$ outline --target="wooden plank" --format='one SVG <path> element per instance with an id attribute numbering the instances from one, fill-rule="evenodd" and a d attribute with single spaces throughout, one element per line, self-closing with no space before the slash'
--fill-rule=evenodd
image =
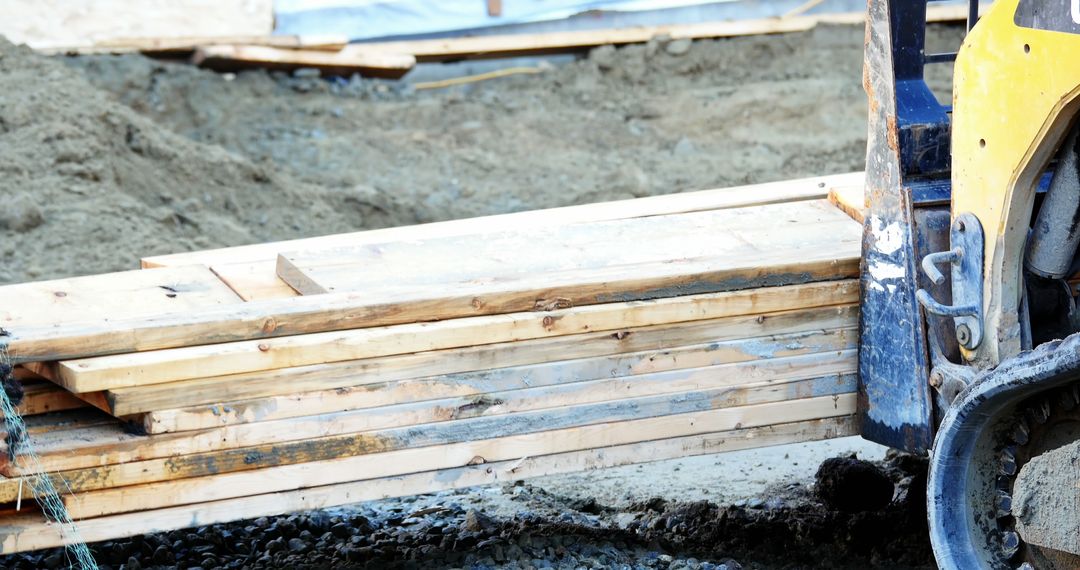
<path id="1" fill-rule="evenodd" d="M 409 448 L 410 442 L 401 440 L 378 447 L 346 447 L 344 443 L 355 444 L 355 438 L 335 438 L 314 446 L 303 440 L 98 466 L 66 471 L 56 476 L 56 483 L 73 494 L 111 488 L 296 464 Z M 717 384 L 707 390 L 713 408 L 752 405 L 806 397 L 852 393 L 855 389 L 854 373 L 808 378 L 786 365 L 773 379 L 760 378 L 756 383 L 740 384 L 737 379 L 718 378 L 714 383 L 708 376 L 728 373 L 706 370 L 676 374 L 669 373 L 625 380 L 627 386 L 636 387 L 643 394 L 652 385 L 671 379 L 673 387 Z M 495 403 L 501 395 L 492 395 L 487 406 L 466 405 L 458 408 L 462 401 L 430 402 L 420 405 L 401 405 L 371 410 L 363 414 L 369 428 L 387 430 L 399 422 L 403 427 L 417 422 L 445 420 L 452 415 L 448 410 L 461 409 L 460 418 L 498 416 L 544 408 L 547 397 L 557 404 L 560 393 L 541 394 L 549 389 L 519 391 L 501 403 Z M 439 453 L 443 446 L 465 445 L 489 432 L 491 438 L 513 436 L 516 428 L 508 417 L 493 429 L 470 436 L 461 430 L 447 429 L 452 423 L 437 427 L 434 436 L 426 438 L 428 453 Z M 853 362 L 832 364 L 822 357 L 820 365 L 812 365 L 815 371 L 852 370 Z M 0 501 L 13 497 L 18 492 L 17 479 L 10 479 L 11 484 L 0 484 Z M 597 399 L 604 397 L 594 390 L 586 390 L 584 384 L 572 388 Z M 571 391 L 563 390 L 562 401 L 570 401 Z M 733 374 L 749 366 L 729 367 Z M 546 399 L 539 402 L 527 400 L 531 395 Z M 673 400 L 683 397 L 676 392 L 668 397 Z M 368 439 L 386 434 L 374 431 Z M 699 401 L 707 395 L 692 394 Z M 618 394 L 607 394 L 608 399 Z"/>
<path id="2" fill-rule="evenodd" d="M 23 381 L 24 397 L 17 409 L 22 416 L 33 416 L 46 413 L 77 409 L 86 406 L 81 400 L 62 388 L 47 381 Z M 0 419 L 4 415 L 0 413 Z"/>
<path id="3" fill-rule="evenodd" d="M 656 215 L 692 211 L 710 204 L 704 194 L 716 194 L 714 205 L 717 209 L 770 204 L 785 196 L 793 201 L 825 197 L 825 192 L 819 183 L 793 181 L 789 184 L 774 183 L 744 187 L 746 192 L 738 192 L 741 188 L 719 191 L 696 192 L 660 198 L 672 203 L 664 206 L 655 197 L 603 204 L 610 207 L 602 210 L 581 206 L 480 218 L 467 226 L 456 221 L 401 228 L 394 228 L 280 243 L 280 251 L 343 249 L 397 239 L 425 239 L 473 234 L 479 226 L 491 232 L 544 227 L 551 231 L 563 225 L 608 219 L 626 219 L 645 212 L 644 208 L 652 208 Z M 265 260 L 217 263 L 212 268 L 214 272 L 245 300 L 255 300 L 294 297 L 298 293 L 276 276 L 275 251 Z M 837 183 L 861 183 L 862 173 L 826 177 Z M 144 259 L 144 264 L 156 264 L 167 258 Z M 239 253 L 258 246 L 245 246 L 234 250 Z"/>
<path id="4" fill-rule="evenodd" d="M 125 434 L 117 425 L 43 434 L 30 438 L 42 467 L 49 471 L 62 471 L 162 457 L 170 457 L 255 446 L 272 446 L 277 452 L 267 449 L 267 453 L 280 453 L 281 444 L 295 442 L 297 462 L 314 453 L 330 453 L 341 456 L 412 446 L 431 445 L 567 427 L 707 410 L 723 403 L 714 401 L 702 392 L 677 398 L 665 395 L 524 412 L 505 416 L 480 417 L 443 422 L 438 424 L 403 427 L 364 432 L 370 424 L 370 413 L 366 410 L 228 426 L 208 431 L 171 433 L 147 437 Z M 23 465 L 12 464 L 5 454 L 0 460 L 0 471 L 6 476 L 25 475 Z M 851 356 L 842 354 L 834 358 L 840 362 Z M 772 367 L 784 365 L 770 361 Z M 774 395 L 784 399 L 789 395 Z"/>
<path id="5" fill-rule="evenodd" d="M 629 328 L 832 305 L 838 302 L 849 302 L 857 285 L 850 281 L 799 286 L 753 289 L 726 293 L 664 298 L 641 302 L 611 303 L 551 311 L 502 314 L 434 322 L 425 322 L 258 340 L 61 361 L 54 371 L 36 369 L 67 389 L 79 393 L 172 382 L 183 380 L 446 349 L 525 340 L 596 331 L 620 330 Z"/>
<path id="6" fill-rule="evenodd" d="M 152 55 L 163 55 L 174 56 L 191 54 L 197 48 L 201 46 L 243 44 L 248 45 L 267 46 L 284 49 L 299 49 L 329 51 L 339 51 L 348 44 L 348 37 L 333 35 L 309 36 L 285 35 L 253 35 L 248 36 L 136 37 L 120 37 L 96 41 L 91 45 L 58 46 L 37 50 L 49 54 L 83 55 L 100 54 L 119 54 L 139 52 Z"/>
<path id="7" fill-rule="evenodd" d="M 151 411 L 143 416 L 143 429 L 152 434 L 209 429 L 221 426 L 345 411 L 452 396 L 469 397 L 504 391 L 607 378 L 614 378 L 688 368 L 697 368 L 766 358 L 776 358 L 850 349 L 854 348 L 857 335 L 855 329 L 835 330 L 720 342 L 626 354 L 550 362 L 423 378 L 410 379 L 237 401 L 210 399 L 206 405 Z M 475 408 L 477 401 L 470 401 L 468 405 Z M 181 387 L 174 393 L 186 393 Z M 479 398 L 482 404 L 490 398 Z"/>
<path id="8" fill-rule="evenodd" d="M 491 232 L 572 224 L 731 208 L 737 208 L 802 200 L 826 199 L 828 188 L 837 185 L 862 185 L 865 177 L 863 171 L 844 174 L 823 176 L 751 185 L 530 211 L 318 237 L 186 253 L 147 257 L 142 259 L 142 267 L 154 267 L 199 264 L 214 266 L 225 264 L 274 261 L 280 252 L 354 247 L 387 242 L 427 239 L 475 234 L 478 228 Z"/>
<path id="9" fill-rule="evenodd" d="M 594 30 L 447 38 L 427 40 L 410 40 L 359 44 L 369 51 L 375 52 L 412 54 L 421 62 L 456 60 L 467 58 L 495 58 L 577 51 L 604 45 L 620 45 L 646 42 L 657 36 L 668 36 L 674 39 L 700 39 L 800 32 L 811 29 L 820 24 L 865 24 L 865 12 L 854 12 L 773 18 L 711 22 Z M 927 10 L 927 22 L 960 21 L 967 18 L 967 6 L 930 6 Z"/>
<path id="10" fill-rule="evenodd" d="M 494 462 L 660 439 L 698 435 L 717 431 L 851 415 L 855 409 L 855 394 L 849 394 L 720 409 L 691 414 L 672 415 L 635 421 L 608 423 L 563 430 L 544 431 L 520 436 L 471 441 L 461 446 L 437 450 L 424 448 L 275 467 L 246 472 L 229 473 L 63 496 L 64 503 L 75 520 L 114 514 L 306 488 L 464 466 L 478 462 Z"/>
<path id="11" fill-rule="evenodd" d="M 83 520 L 79 525 L 81 538 L 89 543 L 142 534 L 342 505 L 366 501 L 518 480 L 531 477 L 579 471 L 759 447 L 809 441 L 854 435 L 858 432 L 853 415 L 825 419 L 732 430 L 538 457 L 528 457 L 417 474 L 212 502 L 151 511 Z M 38 513 L 0 518 L 0 552 L 5 554 L 62 545 L 62 538 L 53 525 L 46 524 Z"/>
<path id="12" fill-rule="evenodd" d="M 242 301 L 205 266 L 185 266 L 150 270 L 139 270 L 39 282 L 0 286 L 0 327 L 11 330 L 27 327 L 56 327 L 58 323 L 66 323 L 121 320 L 190 311 L 206 307 L 237 305 Z"/>
<path id="13" fill-rule="evenodd" d="M 276 275 L 276 260 L 251 262 L 227 263 L 212 266 L 211 270 L 244 301 L 253 301 L 291 298 L 300 295 Z"/>
<path id="14" fill-rule="evenodd" d="M 116 419 L 98 410 L 86 407 L 68 412 L 51 412 L 32 416 L 28 416 L 24 418 L 28 434 L 32 436 L 46 433 L 100 426 L 110 426 L 115 425 Z"/>
<path id="15" fill-rule="evenodd" d="M 36 49 L 73 46 L 87 46 L 114 38 L 137 37 L 171 38 L 196 36 L 211 37 L 244 35 L 267 36 L 273 32 L 273 4 L 271 0 L 141 0 L 137 3 L 126 0 L 84 0 L 77 2 L 54 0 L 5 0 L 4 20 L 0 24 L 0 33 L 16 44 L 25 43 Z"/>
<path id="16" fill-rule="evenodd" d="M 301 49 L 287 49 L 255 45 L 215 45 L 197 47 L 191 60 L 199 66 L 219 70 L 235 70 L 255 67 L 267 69 L 292 70 L 303 68 L 316 68 L 328 75 L 351 75 L 357 73 L 367 76 L 394 79 L 402 77 L 415 66 L 416 60 L 412 55 L 369 51 L 354 43 L 336 51 Z"/>
<path id="17" fill-rule="evenodd" d="M 466 236 L 397 242 L 324 251 L 282 253 L 278 259 L 278 277 L 303 294 L 376 291 L 391 281 L 399 287 L 426 285 L 448 287 L 461 283 L 504 283 L 541 274 L 665 262 L 669 260 L 703 258 L 742 260 L 748 255 L 762 255 L 762 265 L 771 260 L 781 263 L 798 259 L 806 252 L 845 251 L 845 242 L 853 240 L 861 229 L 824 199 L 758 206 L 543 228 L 481 233 Z"/>
<path id="18" fill-rule="evenodd" d="M 830 188 L 828 198 L 829 202 L 833 204 L 842 211 L 854 220 L 860 223 L 864 221 L 866 207 L 866 203 L 863 186 L 839 186 Z"/>
<path id="19" fill-rule="evenodd" d="M 604 332 L 496 344 L 441 351 L 432 351 L 388 357 L 216 377 L 85 394 L 104 394 L 105 410 L 118 416 L 204 404 L 229 404 L 211 407 L 211 413 L 220 413 L 226 419 L 232 411 L 247 412 L 235 402 L 295 392 L 336 391 L 344 398 L 348 392 L 356 392 L 374 400 L 381 385 L 393 382 L 407 383 L 386 390 L 410 391 L 412 386 L 428 386 L 427 390 L 443 390 L 449 395 L 470 395 L 500 389 L 507 382 L 523 386 L 542 382 L 560 369 L 551 362 L 662 350 L 708 343 L 722 353 L 711 358 L 727 358 L 732 362 L 756 357 L 791 355 L 799 349 L 768 350 L 774 348 L 766 337 L 855 327 L 857 309 L 852 305 L 839 310 L 774 313 L 761 320 L 755 315 L 679 324 L 619 330 L 616 334 Z M 635 366 L 635 356 L 623 357 L 610 370 L 635 370 L 663 365 L 669 356 L 642 354 L 642 366 Z M 254 417 L 262 417 L 268 411 L 260 407 L 254 409 Z M 814 346 L 803 339 L 793 346 Z M 515 367 L 533 366 L 526 371 Z"/>
<path id="20" fill-rule="evenodd" d="M 452 291 L 431 288 L 326 295 L 262 301 L 149 318 L 86 323 L 67 323 L 12 329 L 7 337 L 8 351 L 16 363 L 77 358 L 206 344 L 259 339 L 407 323 L 444 318 L 489 315 L 494 319 L 515 319 L 505 314 L 541 310 L 550 307 L 580 306 L 775 286 L 812 281 L 834 281 L 858 276 L 860 247 L 857 242 L 842 241 L 842 251 L 808 252 L 796 263 L 774 264 L 768 255 L 747 255 L 743 261 L 713 258 L 670 261 L 630 268 L 618 267 L 538 276 L 505 284 L 489 283 L 457 287 Z M 186 373 L 188 378 L 207 375 Z"/>

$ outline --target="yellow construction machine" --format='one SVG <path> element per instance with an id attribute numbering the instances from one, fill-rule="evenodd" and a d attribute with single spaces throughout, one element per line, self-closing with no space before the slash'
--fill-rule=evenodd
<path id="1" fill-rule="evenodd" d="M 927 54 L 925 48 L 926 0 L 869 0 L 864 81 L 870 100 L 870 135 L 867 158 L 867 206 L 863 238 L 859 405 L 862 434 L 868 439 L 931 457 L 928 496 L 931 537 L 939 567 L 950 569 L 999 568 L 1048 570 L 1080 567 L 1080 329 L 1074 278 L 1080 267 L 1080 0 L 996 0 L 979 19 L 975 2 L 970 6 L 969 31 L 957 54 Z M 924 66 L 955 60 L 952 104 L 939 102 L 923 79 Z"/>

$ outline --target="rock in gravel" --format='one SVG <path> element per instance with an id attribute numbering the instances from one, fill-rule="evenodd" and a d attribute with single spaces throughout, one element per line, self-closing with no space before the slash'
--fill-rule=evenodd
<path id="1" fill-rule="evenodd" d="M 309 544 L 305 541 L 299 538 L 293 538 L 288 540 L 288 547 L 290 551 L 299 553 L 303 553 L 310 549 Z"/>
<path id="2" fill-rule="evenodd" d="M 278 537 L 268 542 L 266 546 L 266 550 L 268 553 L 272 553 L 283 550 L 285 547 L 285 543 L 283 537 Z"/>
<path id="3" fill-rule="evenodd" d="M 21 233 L 29 231 L 40 226 L 44 223 L 44 215 L 41 209 L 28 193 L 20 192 L 0 203 L 0 230 L 10 230 Z"/>
<path id="4" fill-rule="evenodd" d="M 851 457 L 829 458 L 821 464 L 815 476 L 815 493 L 826 505 L 844 512 L 878 511 L 888 505 L 892 500 L 894 492 L 894 483 L 877 464 Z"/>
<path id="5" fill-rule="evenodd" d="M 692 40 L 685 38 L 670 41 L 665 47 L 665 51 L 670 55 L 677 56 L 682 56 L 689 52 L 692 45 Z"/>
<path id="6" fill-rule="evenodd" d="M 681 137 L 674 146 L 672 151 L 675 156 L 684 156 L 693 154 L 697 152 L 696 146 L 688 137 Z"/>
<path id="7" fill-rule="evenodd" d="M 42 561 L 44 567 L 50 570 L 60 568 L 64 562 L 64 553 L 61 551 L 57 551 L 45 557 Z"/>

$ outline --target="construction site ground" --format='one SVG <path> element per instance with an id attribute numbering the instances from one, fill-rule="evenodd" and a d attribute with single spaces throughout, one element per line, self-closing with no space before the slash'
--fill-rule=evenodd
<path id="1" fill-rule="evenodd" d="M 860 170 L 865 160 L 867 107 L 862 85 L 862 28 L 827 25 L 806 33 L 697 42 L 656 40 L 645 45 L 598 48 L 582 58 L 539 63 L 546 71 L 448 89 L 416 90 L 412 83 L 252 72 L 220 74 L 134 55 L 49 59 L 4 42 L 0 52 L 0 284 L 135 268 L 140 256 Z M 922 496 L 925 465 L 917 459 L 894 455 L 856 438 L 539 479 L 513 487 L 469 490 L 118 541 L 95 547 L 103 567 L 320 567 L 423 568 L 797 568 L 932 567 Z M 841 490 L 867 500 L 867 509 L 838 510 L 822 504 L 811 488 L 821 460 L 853 453 L 875 461 L 898 486 L 894 501 L 878 506 L 857 477 Z M 61 550 L 0 558 L 3 567 L 64 567 Z M 929 45 L 944 51 L 959 45 L 962 28 L 939 26 L 930 29 Z M 950 78 L 947 67 L 928 70 L 934 89 L 947 94 Z"/>

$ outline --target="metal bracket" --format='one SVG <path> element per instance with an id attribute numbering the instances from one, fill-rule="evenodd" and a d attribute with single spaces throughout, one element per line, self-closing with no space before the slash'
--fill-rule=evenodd
<path id="1" fill-rule="evenodd" d="M 927 290 L 919 289 L 916 293 L 916 298 L 926 311 L 936 315 L 953 318 L 957 341 L 964 349 L 973 350 L 980 345 L 983 335 L 983 282 L 982 278 L 984 243 L 983 231 L 979 220 L 972 213 L 965 213 L 956 217 L 952 224 L 950 234 L 952 250 L 925 255 L 921 264 L 923 271 L 934 284 L 943 283 L 945 276 L 938 270 L 937 265 L 951 265 L 951 275 L 952 305 L 944 305 L 935 300 Z"/>

